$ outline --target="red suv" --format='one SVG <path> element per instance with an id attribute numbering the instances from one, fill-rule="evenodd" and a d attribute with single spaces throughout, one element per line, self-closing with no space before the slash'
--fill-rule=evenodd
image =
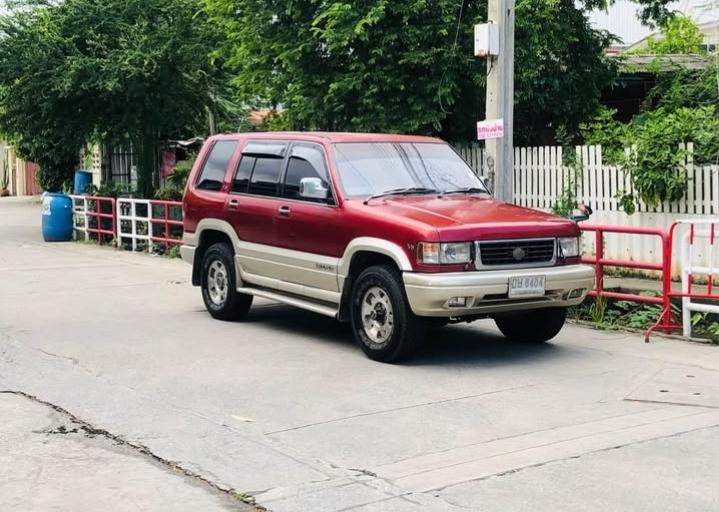
<path id="1" fill-rule="evenodd" d="M 439 139 L 414 136 L 331 133 L 274 133 L 215 135 L 205 143 L 189 179 L 184 198 L 185 230 L 181 256 L 193 265 L 192 284 L 200 287 L 206 308 L 213 317 L 226 321 L 246 316 L 256 295 L 350 322 L 358 344 L 370 358 L 388 363 L 410 355 L 428 327 L 491 317 L 506 337 L 525 342 L 543 342 L 554 337 L 564 326 L 567 306 L 581 303 L 593 283 L 593 270 L 580 264 L 580 231 L 574 221 L 495 201 L 483 183 L 451 147 Z"/>

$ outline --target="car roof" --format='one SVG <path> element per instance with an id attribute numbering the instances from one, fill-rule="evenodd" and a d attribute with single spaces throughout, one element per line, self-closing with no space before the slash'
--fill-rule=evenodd
<path id="1" fill-rule="evenodd" d="M 308 141 L 337 143 L 344 142 L 390 142 L 421 143 L 445 143 L 441 139 L 434 137 L 409 135 L 391 134 L 367 133 L 335 132 L 279 132 L 253 132 L 217 135 L 210 137 L 210 140 L 235 139 L 239 137 L 252 140 L 275 139 L 302 140 Z"/>

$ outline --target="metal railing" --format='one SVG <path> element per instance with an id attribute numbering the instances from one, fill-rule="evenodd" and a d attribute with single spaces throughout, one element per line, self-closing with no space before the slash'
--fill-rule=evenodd
<path id="1" fill-rule="evenodd" d="M 715 277 L 719 277 L 719 267 L 716 263 L 719 233 L 719 220 L 701 219 L 678 220 L 673 226 L 670 231 L 672 238 L 683 228 L 685 228 L 679 239 L 681 244 L 682 280 L 682 292 L 671 292 L 671 298 L 680 298 L 682 302 L 682 328 L 684 336 L 691 337 L 692 333 L 692 312 L 719 314 L 719 293 L 714 283 Z M 703 242 L 708 252 L 707 265 L 694 265 L 698 242 Z M 699 284 L 694 281 L 697 276 L 705 276 L 706 283 L 705 288 L 700 288 Z"/>
<path id="2" fill-rule="evenodd" d="M 81 236 L 86 242 L 96 238 L 101 244 L 115 239 L 117 231 L 116 199 L 109 197 L 71 195 L 73 207 L 73 228 L 76 239 Z"/>
<path id="3" fill-rule="evenodd" d="M 671 295 L 672 241 L 671 232 L 656 228 L 579 224 L 583 232 L 593 232 L 595 236 L 595 255 L 582 257 L 582 262 L 595 265 L 595 288 L 587 294 L 599 299 L 604 298 L 647 304 L 654 304 L 662 306 L 662 312 L 656 324 L 649 328 L 644 336 L 647 342 L 652 332 L 658 329 L 668 332 L 677 328 L 677 321 L 673 314 L 671 306 Z M 606 258 L 604 252 L 605 241 L 603 236 L 608 233 L 625 234 L 636 236 L 656 237 L 660 239 L 662 252 L 661 263 L 622 259 Z M 645 295 L 606 290 L 604 286 L 605 267 L 638 269 L 639 270 L 657 271 L 661 273 L 662 287 L 660 296 Z"/>
<path id="4" fill-rule="evenodd" d="M 593 232 L 595 236 L 595 256 L 586 256 L 581 261 L 595 266 L 595 288 L 588 294 L 598 298 L 602 297 L 639 303 L 656 304 L 662 306 L 661 313 L 656 322 L 646 331 L 645 338 L 647 342 L 653 332 L 660 330 L 667 332 L 682 330 L 684 335 L 690 337 L 692 333 L 692 312 L 719 314 L 719 287 L 714 284 L 715 278 L 719 276 L 719 267 L 716 263 L 716 258 L 719 254 L 719 220 L 704 219 L 676 220 L 668 230 L 625 226 L 581 225 L 582 232 Z M 605 233 L 613 233 L 657 237 L 661 240 L 661 263 L 606 258 L 604 254 L 604 237 Z M 660 296 L 652 296 L 604 290 L 605 267 L 628 268 L 660 272 L 662 283 Z M 682 290 L 677 292 L 672 289 L 672 267 L 673 249 L 678 241 L 680 248 L 680 260 L 682 271 Z M 698 253 L 696 246 L 699 241 L 706 241 L 709 265 L 695 265 L 694 261 Z M 672 301 L 680 298 L 682 305 L 681 324 L 673 311 Z M 706 276 L 706 289 L 700 289 L 694 279 L 698 276 Z M 683 227 L 685 231 L 677 237 Z"/>
<path id="5" fill-rule="evenodd" d="M 173 201 L 150 200 L 151 209 L 150 230 L 152 244 L 163 244 L 165 253 L 169 251 L 170 246 L 182 244 L 183 224 L 183 220 L 182 203 Z M 159 210 L 161 212 L 159 216 L 155 217 L 155 212 Z"/>
<path id="6" fill-rule="evenodd" d="M 162 252 L 167 253 L 171 246 L 182 244 L 182 203 L 173 201 L 151 200 L 145 199 L 121 198 L 117 200 L 118 206 L 118 241 L 121 248 L 130 248 L 134 251 L 146 250 L 153 253 L 161 246 Z"/>

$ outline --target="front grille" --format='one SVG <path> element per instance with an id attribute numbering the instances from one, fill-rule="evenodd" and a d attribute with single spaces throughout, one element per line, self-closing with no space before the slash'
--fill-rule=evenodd
<path id="1" fill-rule="evenodd" d="M 512 240 L 477 242 L 477 268 L 483 268 L 490 267 L 494 268 L 503 267 L 511 267 L 524 268 L 536 266 L 550 266 L 556 261 L 556 239 L 546 239 Z"/>

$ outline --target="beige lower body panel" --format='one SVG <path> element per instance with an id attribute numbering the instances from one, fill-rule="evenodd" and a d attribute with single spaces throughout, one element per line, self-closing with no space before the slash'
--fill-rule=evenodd
<path id="1" fill-rule="evenodd" d="M 403 276 L 406 291 L 411 308 L 416 315 L 432 317 L 455 317 L 499 313 L 549 307 L 563 307 L 576 305 L 582 302 L 593 285 L 594 279 L 594 269 L 584 265 L 571 265 L 559 267 L 441 274 L 425 274 L 405 272 Z M 509 278 L 522 276 L 546 276 L 545 288 L 547 292 L 543 298 L 508 299 Z M 451 297 L 469 297 L 467 307 L 459 308 L 449 308 L 447 304 Z M 568 299 L 568 294 L 574 290 L 584 290 L 579 297 Z"/>
<path id="2" fill-rule="evenodd" d="M 237 282 L 237 288 L 252 285 L 267 288 L 294 295 L 301 296 L 333 304 L 339 304 L 341 296 L 339 292 L 304 285 L 283 280 L 276 277 L 270 277 L 254 274 L 247 272 L 240 262 L 242 261 L 241 256 L 236 256 L 236 268 L 240 269 Z"/>
<path id="3" fill-rule="evenodd" d="M 196 251 L 196 247 L 188 245 L 182 245 L 180 248 L 180 253 L 183 261 L 190 264 L 194 264 L 195 253 Z"/>
<path id="4" fill-rule="evenodd" d="M 255 276 L 270 276 L 279 281 L 296 284 L 310 288 L 334 292 L 338 292 L 337 268 L 339 259 L 334 258 L 256 244 L 241 242 L 236 248 L 236 259 L 239 267 L 242 271 Z"/>

